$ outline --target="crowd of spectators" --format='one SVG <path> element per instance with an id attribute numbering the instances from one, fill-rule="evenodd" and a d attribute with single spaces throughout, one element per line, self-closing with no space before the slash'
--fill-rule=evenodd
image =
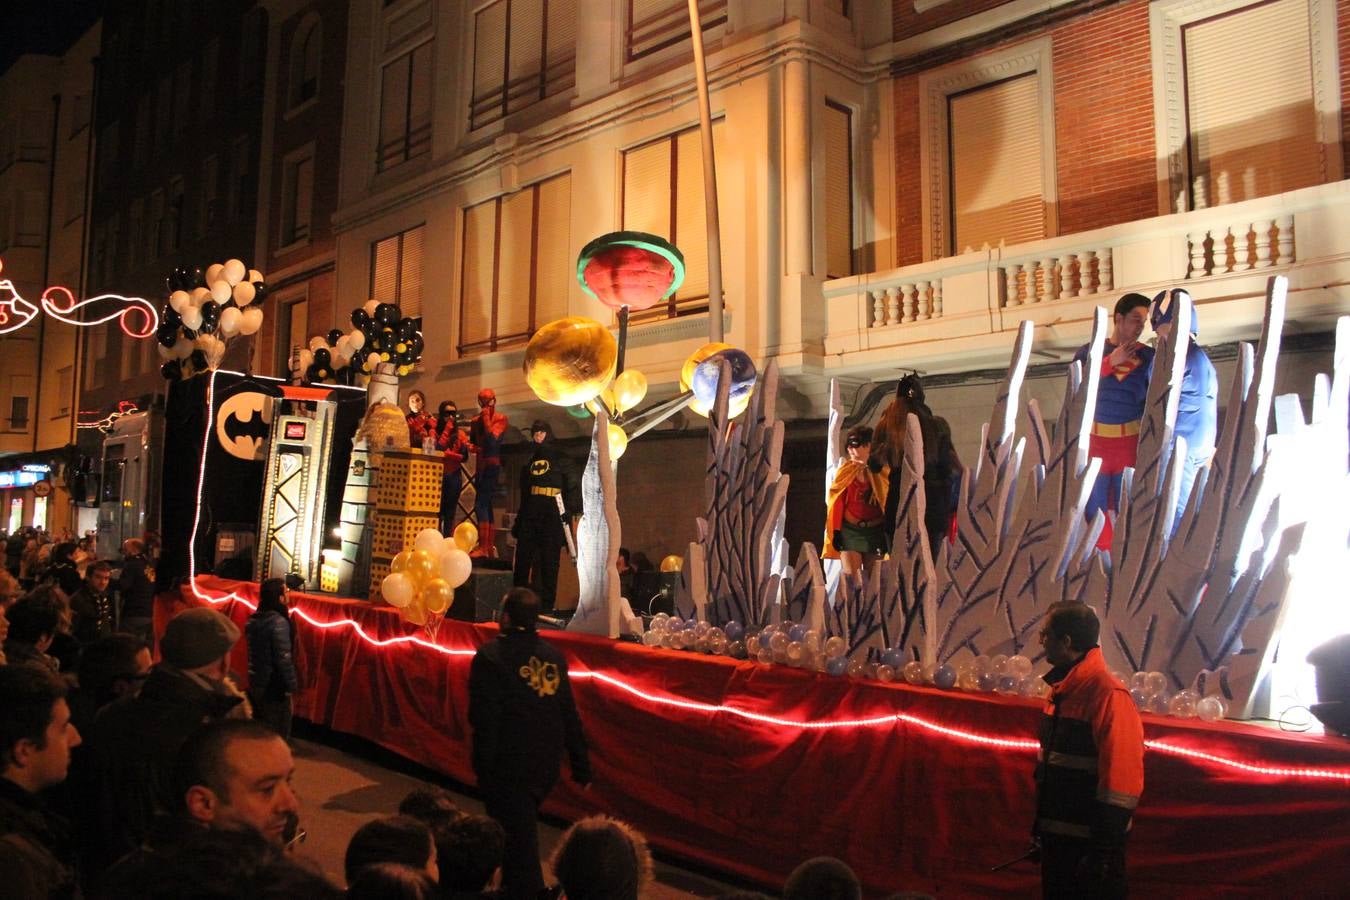
<path id="1" fill-rule="evenodd" d="M 369 821 L 352 836 L 344 858 L 345 892 L 303 854 L 302 803 L 290 786 L 295 766 L 289 741 L 289 695 L 294 689 L 286 584 L 264 583 L 270 601 L 250 628 L 250 674 L 267 680 L 246 696 L 234 683 L 228 662 L 242 630 L 214 608 L 179 611 L 165 626 L 154 665 L 148 632 L 151 608 L 137 592 L 154 575 L 143 541 L 129 541 L 119 566 L 87 557 L 76 542 L 49 543 L 50 553 L 23 566 L 31 534 L 19 542 L 19 571 L 0 572 L 0 884 L 11 898 L 285 898 L 436 898 L 442 900 L 503 899 L 502 870 L 509 867 L 507 830 L 490 816 L 461 810 L 446 791 L 428 787 L 411 792 L 390 815 Z M 599 815 L 573 823 L 555 847 L 549 866 L 556 882 L 539 895 L 559 900 L 636 900 L 647 895 L 653 880 L 652 857 L 643 834 L 623 822 Z M 862 896 L 856 877 L 839 859 L 816 859 L 803 864 L 783 888 L 785 899 L 853 900 Z M 255 715 L 254 707 L 275 705 L 287 697 L 285 715 Z M 255 643 L 267 656 L 276 673 L 253 662 Z"/>

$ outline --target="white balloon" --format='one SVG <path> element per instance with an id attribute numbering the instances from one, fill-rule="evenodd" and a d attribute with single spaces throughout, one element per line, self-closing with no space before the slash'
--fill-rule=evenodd
<path id="1" fill-rule="evenodd" d="M 224 342 L 217 339 L 213 336 L 208 335 L 209 344 L 203 348 L 206 355 L 207 363 L 210 368 L 214 368 L 218 367 L 225 353 L 225 347 Z"/>
<path id="2" fill-rule="evenodd" d="M 181 315 L 183 325 L 190 330 L 196 330 L 202 325 L 202 316 L 201 309 L 196 306 L 186 306 L 182 312 Z"/>
<path id="3" fill-rule="evenodd" d="M 255 269 L 248 269 L 247 281 L 251 283 L 258 283 L 265 282 L 263 274 Z"/>
<path id="4" fill-rule="evenodd" d="M 446 552 L 438 561 L 438 570 L 440 577 L 449 583 L 452 588 L 456 588 L 466 582 L 472 573 L 472 561 L 468 554 L 457 547 Z"/>
<path id="5" fill-rule="evenodd" d="M 459 549 L 452 534 L 452 536 L 443 539 L 441 546 L 435 555 L 438 561 L 452 551 Z"/>
<path id="6" fill-rule="evenodd" d="M 373 372 L 374 368 L 381 362 L 381 358 L 379 352 L 372 352 L 366 356 L 366 362 L 370 367 Z"/>
<path id="7" fill-rule="evenodd" d="M 317 335 L 312 337 L 311 337 L 308 343 L 308 347 L 312 352 L 327 347 L 327 342 L 324 336 Z"/>
<path id="8" fill-rule="evenodd" d="M 380 593 L 385 600 L 395 607 L 404 608 L 411 603 L 415 591 L 415 587 L 411 579 L 402 572 L 388 574 L 382 581 Z"/>
<path id="9" fill-rule="evenodd" d="M 216 263 L 208 266 L 204 278 L 206 284 L 213 284 L 218 280 L 223 279 L 223 264 Z"/>
<path id="10" fill-rule="evenodd" d="M 186 359 L 192 352 L 194 348 L 192 342 L 185 337 L 179 337 L 172 349 L 174 357 L 178 359 Z"/>
<path id="11" fill-rule="evenodd" d="M 231 287 L 241 282 L 247 273 L 247 269 L 243 262 L 237 259 L 230 259 L 224 264 L 222 273 Z"/>
<path id="12" fill-rule="evenodd" d="M 219 279 L 210 285 L 210 296 L 218 303 L 224 304 L 230 300 L 231 296 L 231 287 L 227 280 L 223 279 Z"/>
<path id="13" fill-rule="evenodd" d="M 441 548 L 444 538 L 439 531 L 433 528 L 427 528 L 419 532 L 414 541 L 414 549 L 424 551 L 434 556 L 438 554 Z"/>
<path id="14" fill-rule="evenodd" d="M 358 351 L 362 349 L 365 343 L 365 338 L 364 333 L 357 329 L 353 329 L 347 336 L 351 347 Z"/>
<path id="15" fill-rule="evenodd" d="M 363 309 L 368 315 L 373 316 L 379 304 L 377 300 L 371 299 L 364 304 Z"/>
<path id="16" fill-rule="evenodd" d="M 196 287 L 190 293 L 191 303 L 196 306 L 200 306 L 208 299 L 212 297 L 211 292 L 208 288 L 202 287 Z"/>
<path id="17" fill-rule="evenodd" d="M 169 306 L 175 312 L 181 314 L 184 307 L 190 305 L 191 301 L 191 297 L 187 292 L 180 290 L 176 290 L 171 293 L 169 297 Z"/>
<path id="18" fill-rule="evenodd" d="M 300 349 L 298 356 L 299 366 L 302 371 L 306 370 L 313 364 L 314 360 L 313 352 L 307 349 Z"/>
<path id="19" fill-rule="evenodd" d="M 234 335 L 239 329 L 241 322 L 241 311 L 234 307 L 227 307 L 221 311 L 218 325 L 218 329 L 224 336 L 229 337 Z"/>
<path id="20" fill-rule="evenodd" d="M 241 312 L 240 333 L 244 335 L 251 335 L 257 332 L 261 328 L 263 321 L 263 312 L 260 308 L 252 307 Z"/>
<path id="21" fill-rule="evenodd" d="M 342 335 L 334 346 L 334 350 L 339 353 L 350 356 L 352 349 L 350 339 L 347 335 Z"/>
<path id="22" fill-rule="evenodd" d="M 232 293 L 233 298 L 237 305 L 243 307 L 253 302 L 256 296 L 256 290 L 251 282 L 246 281 L 242 281 L 234 287 Z"/>

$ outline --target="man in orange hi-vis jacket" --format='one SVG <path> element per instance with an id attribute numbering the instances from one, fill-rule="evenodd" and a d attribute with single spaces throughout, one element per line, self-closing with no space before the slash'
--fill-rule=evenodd
<path id="1" fill-rule="evenodd" d="M 1098 642 L 1100 625 L 1094 611 L 1084 603 L 1064 602 L 1051 605 L 1039 635 L 1048 662 L 1053 668 L 1044 678 L 1053 687 L 1040 728 L 1040 752 L 1036 771 L 1037 808 L 1034 832 L 1040 845 L 1043 897 L 1122 898 L 1126 896 L 1124 845 L 1133 813 L 1142 792 L 1144 743 L 1141 719 L 1126 687 L 1107 670 Z"/>

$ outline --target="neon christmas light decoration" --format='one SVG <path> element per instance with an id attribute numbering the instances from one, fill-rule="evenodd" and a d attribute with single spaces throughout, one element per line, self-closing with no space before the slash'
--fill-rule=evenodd
<path id="1" fill-rule="evenodd" d="M 77 301 L 69 288 L 62 286 L 49 286 L 40 297 L 41 310 L 20 295 L 10 279 L 0 279 L 0 335 L 15 332 L 32 322 L 41 311 L 65 324 L 81 327 L 93 327 L 116 320 L 123 333 L 132 338 L 141 339 L 154 335 L 159 325 L 159 318 L 152 304 L 143 298 L 113 294 L 103 294 Z M 110 303 L 118 305 L 113 311 L 95 319 L 81 319 L 77 313 L 96 304 L 106 305 Z M 134 314 L 141 316 L 136 328 L 128 324 Z M 0 261 L 0 271 L 4 262 Z"/>

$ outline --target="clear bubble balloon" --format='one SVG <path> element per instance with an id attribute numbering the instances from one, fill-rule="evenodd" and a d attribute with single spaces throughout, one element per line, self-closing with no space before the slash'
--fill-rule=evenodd
<path id="1" fill-rule="evenodd" d="M 643 636 L 643 642 L 646 646 L 651 647 L 659 645 L 662 639 L 662 632 L 651 630 L 647 630 Z"/>
<path id="2" fill-rule="evenodd" d="M 1030 675 L 1033 667 L 1030 659 L 1022 654 L 1018 654 L 1009 658 L 1008 663 L 1008 672 L 1019 679 L 1023 679 Z"/>
<path id="3" fill-rule="evenodd" d="M 1167 677 L 1161 672 L 1153 671 L 1146 674 L 1145 685 L 1145 693 L 1151 696 L 1156 696 L 1164 692 L 1167 687 Z"/>
<path id="4" fill-rule="evenodd" d="M 976 656 L 973 663 L 974 669 L 977 675 L 986 673 L 992 671 L 993 664 L 991 659 L 983 654 Z"/>
<path id="5" fill-rule="evenodd" d="M 991 658 L 990 663 L 991 669 L 995 674 L 1000 676 L 1007 673 L 1008 660 L 1008 656 L 1003 654 L 999 654 Z"/>
<path id="6" fill-rule="evenodd" d="M 992 670 L 977 675 L 977 685 L 979 691 L 986 692 L 992 691 L 996 686 L 998 677 Z"/>
<path id="7" fill-rule="evenodd" d="M 849 660 L 847 668 L 847 674 L 851 677 L 864 677 L 867 672 L 867 668 L 866 663 L 862 660 L 854 658 Z"/>
<path id="8" fill-rule="evenodd" d="M 889 683 L 894 681 L 896 677 L 896 671 L 894 667 L 886 664 L 882 664 L 877 667 L 875 674 L 876 679 L 884 683 Z"/>
<path id="9" fill-rule="evenodd" d="M 916 660 L 912 660 L 904 664 L 902 671 L 904 679 L 908 684 L 915 685 L 922 684 L 924 680 L 922 664 Z"/>
<path id="10" fill-rule="evenodd" d="M 1199 697 L 1193 690 L 1183 690 L 1176 693 L 1170 700 L 1168 710 L 1170 715 L 1180 718 L 1191 718 L 1196 716 Z"/>
<path id="11" fill-rule="evenodd" d="M 847 643 L 844 638 L 836 635 L 827 639 L 824 644 L 824 652 L 827 659 L 832 659 L 841 657 L 847 649 Z"/>
<path id="12" fill-rule="evenodd" d="M 1224 714 L 1224 708 L 1218 698 L 1211 696 L 1207 696 L 1198 701 L 1196 705 L 1196 715 L 1202 720 L 1208 722 L 1216 721 L 1222 718 Z"/>

